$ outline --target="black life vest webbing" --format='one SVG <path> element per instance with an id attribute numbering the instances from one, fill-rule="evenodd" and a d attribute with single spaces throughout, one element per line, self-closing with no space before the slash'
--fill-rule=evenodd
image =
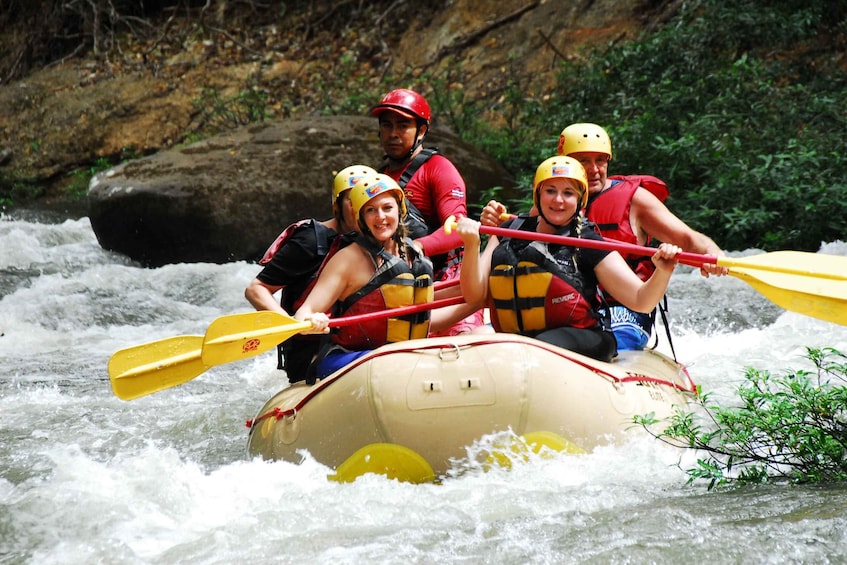
<path id="1" fill-rule="evenodd" d="M 405 187 L 420 167 L 434 155 L 438 153 L 438 148 L 424 148 L 413 158 L 408 166 L 401 175 L 398 183 L 401 188 L 405 188 Z"/>
<path id="2" fill-rule="evenodd" d="M 414 239 L 427 235 L 442 226 L 436 225 L 431 225 L 411 200 L 406 198 L 407 216 L 406 220 L 410 230 L 410 236 Z M 411 179 L 420 167 L 434 155 L 438 153 L 438 148 L 425 148 L 420 151 L 411 161 L 401 175 L 398 181 L 399 187 L 404 190 Z M 426 226 L 426 234 L 416 233 L 416 230 Z M 388 166 L 384 166 L 381 171 L 384 172 Z"/>
<path id="3" fill-rule="evenodd" d="M 442 227 L 440 224 L 434 224 L 428 221 L 410 199 L 406 198 L 407 214 L 406 213 L 407 225 L 410 230 L 409 234 L 412 239 L 416 239 L 434 232 Z M 399 188 L 404 189 L 419 168 L 434 155 L 439 154 L 438 147 L 422 149 L 411 161 L 401 175 L 398 181 Z M 440 279 L 439 275 L 454 265 L 461 262 L 464 248 L 459 248 L 440 255 L 430 256 L 434 266 L 436 280 Z M 426 226 L 427 233 L 417 233 L 415 228 Z M 383 166 L 380 172 L 385 172 L 387 166 Z"/>
<path id="4" fill-rule="evenodd" d="M 672 335 L 670 330 L 667 312 L 668 306 L 667 295 L 665 295 L 657 308 L 662 318 L 663 324 L 668 341 L 674 360 L 678 362 L 672 340 Z M 655 349 L 658 345 L 658 336 L 657 332 L 654 332 L 654 343 L 649 349 Z M 656 310 L 654 310 L 651 316 L 651 322 L 654 329 L 656 327 L 655 320 L 655 314 Z"/>

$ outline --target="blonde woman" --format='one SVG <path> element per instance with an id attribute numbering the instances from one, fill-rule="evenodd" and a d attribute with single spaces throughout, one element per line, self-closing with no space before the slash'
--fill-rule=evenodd
<path id="1" fill-rule="evenodd" d="M 433 301 L 433 264 L 413 244 L 401 219 L 405 213 L 404 194 L 396 182 L 386 175 L 378 174 L 362 181 L 349 192 L 353 213 L 361 233 L 349 234 L 350 244 L 336 253 L 325 263 L 311 292 L 294 316 L 298 320 L 310 320 L 313 325 L 312 333 L 327 333 L 329 318 L 325 312 L 331 312 L 334 317 L 355 315 Z M 467 304 L 399 317 L 378 319 L 338 328 L 331 334 L 331 342 L 320 354 L 317 361 L 317 377 L 323 378 L 373 349 L 384 344 L 427 337 L 430 328 L 446 328 L 472 311 Z"/>
<path id="2" fill-rule="evenodd" d="M 619 253 L 511 238 L 491 238 L 484 252 L 480 256 L 479 223 L 464 217 L 458 223 L 457 231 L 465 243 L 465 254 L 461 277 L 462 293 L 469 303 L 489 306 L 494 330 L 525 335 L 604 361 L 610 360 L 617 354 L 616 342 L 607 322 L 599 313 L 598 283 L 613 293 L 616 299 L 631 309 L 649 313 L 663 297 L 676 262 L 674 258 L 681 250 L 676 245 L 662 244 L 651 258 L 657 269 L 649 279 L 642 281 L 629 267 Z M 590 239 L 602 239 L 582 215 L 588 196 L 588 185 L 584 168 L 574 158 L 558 156 L 546 160 L 537 167 L 533 184 L 533 199 L 537 215 L 521 215 L 501 227 Z"/>

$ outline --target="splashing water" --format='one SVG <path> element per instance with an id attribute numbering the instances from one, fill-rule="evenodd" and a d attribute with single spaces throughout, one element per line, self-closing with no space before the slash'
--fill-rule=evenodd
<path id="1" fill-rule="evenodd" d="M 221 315 L 250 310 L 242 291 L 259 269 L 247 263 L 174 265 L 148 270 L 99 247 L 86 218 L 55 223 L 3 217 L 0 230 L 0 563 L 228 563 L 251 560 L 278 562 L 485 563 L 798 562 L 841 561 L 847 527 L 847 489 L 840 485 L 802 487 L 778 485 L 710 493 L 701 485 L 687 486 L 683 468 L 697 458 L 647 437 L 581 455 L 556 454 L 514 462 L 510 470 L 476 464 L 485 442 L 469 447 L 468 458 L 439 484 L 409 485 L 369 474 L 348 485 L 326 480 L 332 471 L 308 457 L 299 465 L 248 458 L 244 422 L 286 382 L 272 353 L 213 369 L 184 385 L 125 403 L 112 395 L 105 364 L 117 349 L 179 334 L 202 334 L 210 321 Z M 847 349 L 847 328 L 783 311 L 733 277 L 703 279 L 695 270 L 679 268 L 668 290 L 674 351 L 703 389 L 730 400 L 748 365 L 779 372 L 801 366 L 806 346 Z M 847 243 L 826 244 L 821 252 L 847 256 Z M 671 352 L 661 328 L 659 350 Z"/>

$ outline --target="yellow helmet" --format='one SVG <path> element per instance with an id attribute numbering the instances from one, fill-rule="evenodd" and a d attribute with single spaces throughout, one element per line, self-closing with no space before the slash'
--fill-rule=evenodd
<path id="1" fill-rule="evenodd" d="M 581 209 L 586 207 L 588 200 L 588 183 L 585 170 L 581 163 L 575 159 L 567 156 L 555 156 L 547 159 L 538 166 L 534 177 L 533 186 L 533 201 L 536 207 L 540 209 L 538 193 L 539 186 L 543 181 L 555 178 L 566 178 L 576 180 L 581 188 Z"/>
<path id="2" fill-rule="evenodd" d="M 364 178 L 354 186 L 350 193 L 350 198 L 354 216 L 358 221 L 360 212 L 367 202 L 379 195 L 388 192 L 394 192 L 400 206 L 400 216 L 401 222 L 407 212 L 404 192 L 392 178 L 384 174 L 375 174 Z"/>
<path id="3" fill-rule="evenodd" d="M 611 161 L 612 155 L 611 141 L 606 131 L 601 127 L 592 123 L 576 123 L 568 126 L 561 132 L 559 139 L 557 151 L 558 155 L 571 155 L 578 152 L 595 152 L 607 154 Z"/>
<path id="4" fill-rule="evenodd" d="M 332 200 L 333 206 L 339 197 L 343 192 L 352 188 L 360 182 L 363 178 L 376 175 L 377 171 L 370 167 L 363 165 L 353 165 L 347 167 L 336 174 L 333 183 Z"/>

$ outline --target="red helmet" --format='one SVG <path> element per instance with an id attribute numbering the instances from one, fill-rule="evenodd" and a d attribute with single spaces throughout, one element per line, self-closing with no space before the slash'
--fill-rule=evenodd
<path id="1" fill-rule="evenodd" d="M 384 96 L 378 105 L 374 106 L 370 111 L 371 115 L 377 117 L 384 111 L 393 111 L 412 119 L 421 120 L 428 124 L 431 122 L 431 110 L 429 105 L 425 98 L 416 92 L 408 89 L 397 89 L 391 91 Z"/>

